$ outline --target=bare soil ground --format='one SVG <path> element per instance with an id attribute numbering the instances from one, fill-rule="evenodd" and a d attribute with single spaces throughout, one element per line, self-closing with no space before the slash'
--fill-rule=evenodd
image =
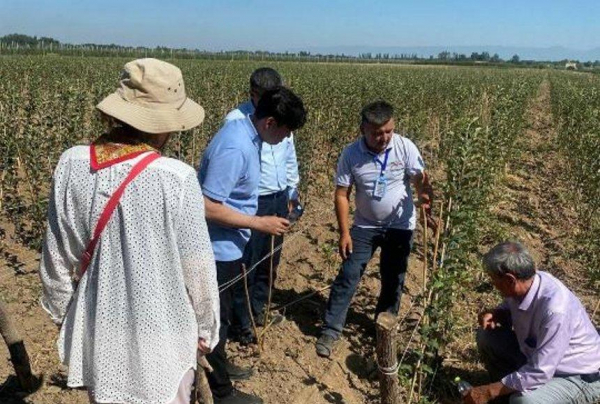
<path id="1" fill-rule="evenodd" d="M 580 299 L 591 316 L 599 301 L 598 287 L 591 282 L 586 269 L 579 264 L 573 255 L 575 235 L 577 231 L 577 207 L 571 203 L 566 175 L 567 163 L 557 145 L 550 104 L 550 83 L 544 79 L 536 96 L 531 100 L 527 112 L 527 127 L 514 150 L 523 150 L 521 154 L 515 156 L 505 170 L 505 176 L 496 192 L 497 204 L 490 209 L 495 219 L 499 238 L 489 240 L 490 246 L 503 238 L 519 240 L 527 246 L 538 264 L 539 269 L 550 272 L 564 282 Z M 444 372 L 450 376 L 457 375 L 476 384 L 488 383 L 487 375 L 478 363 L 474 336 L 478 311 L 485 307 L 493 307 L 501 300 L 492 287 L 483 274 L 473 282 L 472 292 L 464 296 L 464 306 L 456 310 L 462 323 L 458 330 L 454 343 L 449 346 L 444 363 Z M 594 323 L 600 325 L 600 313 L 596 312 Z M 489 246 L 481 246 L 483 252 Z"/>
<path id="2" fill-rule="evenodd" d="M 236 363 L 254 366 L 256 373 L 250 381 L 238 383 L 240 389 L 260 395 L 268 403 L 324 404 L 329 403 L 378 403 L 377 367 L 374 357 L 375 336 L 373 314 L 379 287 L 378 260 L 375 256 L 365 275 L 349 311 L 347 328 L 331 359 L 317 357 L 314 347 L 329 290 L 321 291 L 283 310 L 287 321 L 267 331 L 261 352 L 230 344 L 231 355 Z M 585 270 L 569 257 L 577 212 L 569 203 L 563 172 L 563 158 L 555 147 L 549 100 L 549 84 L 545 80 L 527 112 L 529 124 L 521 146 L 526 152 L 514 158 L 499 189 L 498 203 L 491 209 L 500 224 L 500 232 L 527 243 L 542 268 L 555 274 L 577 293 L 591 313 L 598 298 L 598 292 L 588 281 Z M 45 383 L 39 391 L 28 396 L 15 390 L 6 347 L 0 343 L 0 389 L 0 403 L 58 403 L 71 404 L 88 402 L 85 391 L 67 389 L 65 379 L 65 369 L 59 364 L 55 344 L 58 332 L 38 303 L 41 290 L 37 269 L 37 253 L 23 247 L 12 239 L 13 229 L 8 221 L 2 219 L 0 240 L 6 253 L 0 267 L 0 297 L 9 304 L 9 308 L 24 334 L 34 370 L 44 375 Z M 287 238 L 274 297 L 274 306 L 281 306 L 321 289 L 330 284 L 338 269 L 336 225 L 330 198 L 310 201 L 310 209 Z M 485 375 L 477 361 L 473 336 L 477 311 L 482 307 L 494 305 L 499 299 L 483 276 L 474 281 L 472 289 L 457 302 L 456 320 L 460 323 L 455 341 L 445 352 L 444 368 L 438 377 L 459 375 L 475 383 L 485 382 Z M 411 305 L 411 298 L 420 292 L 421 254 L 421 236 L 417 234 L 400 316 L 404 318 Z M 412 329 L 403 322 L 399 340 L 400 347 L 405 346 Z M 455 402 L 457 397 L 439 392 L 441 402 Z"/>
<path id="3" fill-rule="evenodd" d="M 327 289 L 282 310 L 287 319 L 282 324 L 272 327 L 266 332 L 262 350 L 245 348 L 233 342 L 229 346 L 233 361 L 244 366 L 253 365 L 256 373 L 250 381 L 238 383 L 238 387 L 245 391 L 259 394 L 268 403 L 360 403 L 377 401 L 377 377 L 374 356 L 374 335 L 373 314 L 379 285 L 376 256 L 365 275 L 349 312 L 347 332 L 330 359 L 317 357 L 314 347 L 327 297 Z M 63 403 L 67 404 L 87 403 L 86 391 L 72 390 L 66 387 L 65 368 L 59 363 L 55 343 L 58 331 L 38 304 L 41 288 L 37 271 L 38 263 L 36 253 L 25 249 L 18 244 L 12 244 L 7 236 L 4 249 L 13 253 L 17 265 L 0 267 L 0 296 L 7 302 L 14 318 L 23 332 L 34 370 L 45 375 L 45 384 L 37 393 L 27 396 L 15 390 L 13 379 L 0 388 L 0 403 Z M 287 237 L 273 301 L 273 307 L 284 305 L 329 285 L 338 270 L 337 239 L 334 214 L 328 200 L 312 202 L 320 208 L 306 214 L 298 224 L 298 228 Z M 0 381 L 4 382 L 13 374 L 6 347 L 0 343 Z M 407 312 L 412 288 L 418 282 L 410 274 L 402 310 Z M 417 274 L 418 260 L 413 258 L 411 274 Z M 10 224 L 3 222 L 4 228 L 10 229 Z"/>

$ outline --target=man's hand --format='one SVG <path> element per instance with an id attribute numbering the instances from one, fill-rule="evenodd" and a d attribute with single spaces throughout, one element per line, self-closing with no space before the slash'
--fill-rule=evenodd
<path id="1" fill-rule="evenodd" d="M 351 237 L 349 233 L 344 233 L 340 236 L 339 243 L 339 253 L 342 259 L 346 260 L 352 252 L 352 250 L 353 246 Z"/>
<path id="2" fill-rule="evenodd" d="M 509 395 L 516 391 L 504 385 L 500 382 L 499 382 L 489 384 L 476 387 L 469 391 L 467 393 L 463 398 L 464 402 L 467 404 L 484 404 L 489 402 L 499 397 Z"/>
<path id="3" fill-rule="evenodd" d="M 480 313 L 478 318 L 479 326 L 485 330 L 495 329 L 495 328 L 503 326 L 508 326 L 508 318 L 507 313 L 501 310 L 487 310 Z"/>
<path id="4" fill-rule="evenodd" d="M 428 227 L 435 231 L 437 228 L 437 224 L 432 216 L 433 192 L 433 188 L 430 183 L 429 178 L 425 171 L 414 176 L 412 179 L 413 184 L 414 184 L 418 200 L 416 204 L 425 213 Z"/>
<path id="5" fill-rule="evenodd" d="M 463 397 L 464 403 L 469 404 L 485 404 L 489 402 L 493 398 L 491 393 L 487 385 L 482 385 L 484 386 L 475 387 L 467 392 L 467 394 Z"/>
<path id="6" fill-rule="evenodd" d="M 292 212 L 292 210 L 296 208 L 300 203 L 299 199 L 290 199 L 288 202 L 288 214 Z"/>
<path id="7" fill-rule="evenodd" d="M 422 194 L 416 204 L 417 207 L 420 207 L 421 211 L 425 216 L 427 224 L 427 227 L 431 229 L 432 231 L 437 232 L 438 224 L 432 215 L 431 205 L 429 197 L 427 194 Z"/>
<path id="8" fill-rule="evenodd" d="M 210 353 L 211 351 L 211 349 L 203 338 L 200 338 L 198 341 L 198 348 L 201 353 L 205 355 Z"/>
<path id="9" fill-rule="evenodd" d="M 417 204 L 418 206 L 423 208 L 429 216 L 431 213 L 431 198 L 430 194 L 426 192 L 423 192 L 418 195 L 418 199 Z"/>
<path id="10" fill-rule="evenodd" d="M 484 330 L 495 329 L 497 321 L 496 323 L 493 312 L 484 312 L 479 315 L 479 323 L 480 327 L 484 329 Z"/>
<path id="11" fill-rule="evenodd" d="M 279 236 L 282 235 L 288 231 L 290 224 L 289 220 L 275 216 L 256 216 L 254 219 L 254 224 L 253 229 L 254 229 L 263 233 Z"/>

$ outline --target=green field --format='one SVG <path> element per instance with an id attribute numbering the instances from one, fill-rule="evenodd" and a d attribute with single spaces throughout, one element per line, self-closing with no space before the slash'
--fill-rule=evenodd
<path id="1" fill-rule="evenodd" d="M 512 234 L 497 218 L 492 208 L 498 206 L 511 167 L 529 151 L 522 144 L 529 123 L 527 112 L 542 88 L 549 88 L 558 157 L 566 161 L 561 179 L 572 186 L 561 195 L 575 210 L 573 227 L 578 230 L 569 236 L 569 256 L 586 266 L 590 279 L 599 280 L 600 274 L 600 76 L 538 70 L 465 67 L 434 67 L 280 62 L 269 64 L 281 73 L 287 84 L 303 98 L 309 111 L 308 124 L 295 135 L 301 174 L 301 192 L 309 210 L 330 205 L 334 169 L 341 149 L 358 136 L 359 112 L 364 103 L 383 98 L 395 105 L 397 130 L 416 141 L 433 176 L 436 193 L 435 211 L 443 210 L 443 228 L 436 257 L 434 236 L 428 239 L 429 248 L 419 247 L 428 254 L 429 270 L 427 288 L 417 301 L 426 310 L 419 328 L 420 337 L 409 366 L 401 368 L 400 375 L 406 390 L 411 392 L 412 374 L 421 374 L 413 392 L 424 400 L 437 400 L 439 390 L 429 388 L 426 380 L 433 380 L 449 346 L 461 331 L 455 317 L 455 302 L 480 279 L 478 259 L 483 247 Z M 0 58 L 0 216 L 3 235 L 35 253 L 40 247 L 52 170 L 62 152 L 74 144 L 88 143 L 102 133 L 103 129 L 93 106 L 116 88 L 121 68 L 129 60 L 113 58 L 41 56 L 8 56 Z M 220 126 L 226 113 L 247 97 L 249 75 L 262 62 L 246 61 L 169 60 L 182 69 L 188 95 L 206 108 L 206 120 L 199 128 L 171 140 L 167 154 L 196 166 L 205 147 Z M 7 265 L 19 270 L 21 258 L 0 239 L 0 255 Z"/>

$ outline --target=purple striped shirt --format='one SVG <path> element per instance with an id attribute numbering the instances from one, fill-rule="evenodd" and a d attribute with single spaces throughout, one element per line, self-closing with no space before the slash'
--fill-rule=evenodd
<path id="1" fill-rule="evenodd" d="M 523 392 L 534 390 L 556 376 L 591 374 L 600 371 L 600 337 L 579 299 L 561 282 L 547 272 L 537 271 L 532 286 L 522 301 L 507 297 L 501 307 L 510 310 L 513 328 L 518 340 L 520 349 L 527 358 L 527 363 L 519 369 L 503 378 L 501 383 L 515 390 Z"/>

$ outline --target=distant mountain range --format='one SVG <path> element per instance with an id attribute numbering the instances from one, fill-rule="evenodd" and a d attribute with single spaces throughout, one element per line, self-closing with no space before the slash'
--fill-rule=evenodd
<path id="1" fill-rule="evenodd" d="M 475 45 L 473 46 L 425 46 L 421 47 L 409 46 L 391 46 L 387 47 L 369 46 L 356 46 L 312 47 L 301 49 L 294 49 L 290 51 L 298 52 L 302 50 L 310 52 L 314 54 L 343 54 L 353 56 L 358 56 L 359 54 L 370 53 L 374 55 L 379 53 L 384 54 L 396 55 L 405 54 L 415 54 L 420 57 L 427 58 L 431 55 L 435 57 L 441 52 L 446 51 L 459 54 L 464 54 L 468 57 L 474 52 L 487 52 L 491 55 L 496 53 L 504 60 L 510 59 L 515 54 L 519 55 L 521 60 L 552 61 L 558 61 L 566 59 L 573 60 L 577 60 L 583 62 L 600 60 L 600 47 L 588 50 L 577 50 L 559 46 L 551 47 L 520 47 Z"/>

